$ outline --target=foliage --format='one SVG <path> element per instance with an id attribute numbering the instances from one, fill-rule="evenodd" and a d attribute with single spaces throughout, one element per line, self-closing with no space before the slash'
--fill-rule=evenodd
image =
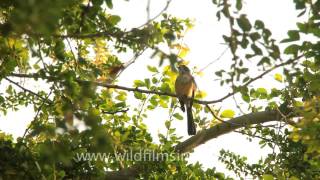
<path id="1" fill-rule="evenodd" d="M 148 22 L 140 27 L 127 30 L 120 27 L 121 17 L 110 13 L 115 1 L 109 0 L 55 0 L 29 0 L 25 1 L 13 0 L 3 0 L 0 5 L 0 80 L 9 83 L 0 94 L 0 112 L 5 115 L 10 110 L 18 111 L 23 106 L 33 107 L 35 115 L 24 136 L 14 140 L 10 135 L 0 132 L 0 179 L 65 179 L 108 178 L 109 173 L 139 167 L 136 178 L 153 179 L 231 179 L 213 168 L 205 170 L 199 163 L 188 164 L 187 158 L 176 152 L 174 147 L 183 141 L 172 125 L 173 121 L 183 120 L 176 98 L 171 97 L 174 92 L 174 82 L 177 75 L 175 68 L 177 63 L 181 63 L 190 49 L 180 42 L 187 30 L 193 27 L 190 19 L 182 19 L 163 13 L 155 20 Z M 297 22 L 297 29 L 287 31 L 289 36 L 277 41 L 272 36 L 272 31 L 260 20 L 251 21 L 247 15 L 242 13 L 243 1 L 213 0 L 218 9 L 216 15 L 219 21 L 228 20 L 231 33 L 223 35 L 223 39 L 230 49 L 232 56 L 230 70 L 222 69 L 212 73 L 220 79 L 220 86 L 231 87 L 232 93 L 219 101 L 239 93 L 242 97 L 238 100 L 245 104 L 242 108 L 247 113 L 263 111 L 276 111 L 283 116 L 276 126 L 268 127 L 262 125 L 254 126 L 239 126 L 241 133 L 247 135 L 249 140 L 260 138 L 261 149 L 266 146 L 274 149 L 273 153 L 253 164 L 246 163 L 247 159 L 227 150 L 221 150 L 220 159 L 236 176 L 266 179 L 320 179 L 320 143 L 319 103 L 320 75 L 319 71 L 320 59 L 319 37 L 320 1 L 294 0 L 295 8 L 299 12 L 298 16 L 307 16 L 307 22 Z M 121 73 L 133 63 L 146 49 L 152 53 L 151 59 L 159 59 L 159 67 L 147 65 L 150 76 L 133 81 L 134 92 L 132 97 L 125 88 L 101 88 L 99 83 L 114 85 Z M 211 118 L 211 112 L 200 103 L 194 103 L 194 119 L 200 129 L 209 129 L 219 123 L 228 123 L 224 119 L 233 118 L 238 110 L 226 109 Z M 154 139 L 145 123 L 150 113 L 161 108 L 169 113 L 169 118 L 163 117 L 166 133 L 158 133 L 159 144 Z M 171 154 L 173 159 L 168 158 L 154 162 L 118 159 L 117 154 L 126 154 L 130 148 L 135 154 L 144 149 L 161 154 Z M 248 85 L 279 67 L 283 67 L 283 73 L 274 74 L 274 80 L 284 84 L 285 88 L 252 87 Z M 23 87 L 17 80 L 26 78 L 29 83 L 38 83 L 42 85 L 36 90 Z M 251 77 L 250 68 L 253 64 L 262 70 L 260 75 Z M 81 154 L 97 154 L 110 156 L 79 158 Z M 131 54 L 134 58 L 127 62 L 120 58 L 122 54 Z M 140 89 L 170 94 L 143 93 Z M 197 92 L 196 99 L 203 98 L 206 92 Z M 141 105 L 130 104 L 137 100 Z M 170 54 L 162 49 L 171 49 Z M 312 40 L 303 39 L 310 36 Z"/>

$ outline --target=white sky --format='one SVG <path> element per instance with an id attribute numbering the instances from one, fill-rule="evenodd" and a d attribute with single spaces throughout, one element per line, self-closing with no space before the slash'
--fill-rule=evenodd
<path id="1" fill-rule="evenodd" d="M 190 18 L 195 20 L 195 27 L 188 33 L 184 39 L 184 43 L 190 48 L 190 52 L 186 58 L 190 62 L 189 67 L 196 66 L 201 69 L 220 55 L 226 47 L 222 38 L 222 34 L 229 34 L 228 24 L 222 22 L 218 22 L 216 18 L 216 7 L 212 4 L 211 0 L 173 0 L 167 12 L 167 13 L 182 18 Z M 190 163 L 198 161 L 206 168 L 217 167 L 217 170 L 227 172 L 218 160 L 218 155 L 221 148 L 228 149 L 241 155 L 247 156 L 249 162 L 255 162 L 269 151 L 268 149 L 260 149 L 257 141 L 250 142 L 246 140 L 244 136 L 236 133 L 231 133 L 208 142 L 195 149 L 190 158 Z M 279 41 L 281 37 L 286 37 L 287 30 L 291 29 L 295 29 L 296 17 L 297 13 L 294 9 L 294 5 L 291 0 L 246 0 L 243 7 L 249 19 L 258 19 L 263 20 L 266 26 L 270 28 L 275 39 Z M 147 18 L 146 7 L 147 0 L 130 0 L 129 2 L 123 1 L 114 1 L 114 8 L 112 12 L 121 16 L 122 20 L 120 24 L 128 29 L 144 24 Z M 205 70 L 203 77 L 196 77 L 197 84 L 200 89 L 206 91 L 208 95 L 205 99 L 211 100 L 219 98 L 225 95 L 229 90 L 227 87 L 220 87 L 218 81 L 214 81 L 215 77 L 214 72 L 223 68 L 228 68 L 228 64 L 232 60 L 229 51 L 218 61 Z M 33 119 L 34 113 L 32 108 L 22 108 L 17 112 L 9 112 L 6 117 L 0 116 L 0 130 L 11 134 L 15 137 L 22 136 L 27 124 Z M 143 79 L 149 75 L 146 69 L 147 64 L 157 65 L 159 60 L 151 59 L 147 54 L 138 59 L 138 61 L 122 74 L 119 81 L 118 85 L 132 86 L 134 79 Z M 151 133 L 156 136 L 159 131 L 164 132 L 164 122 L 169 116 L 162 116 L 169 113 L 165 110 L 159 108 L 152 112 L 145 121 Z M 272 87 L 279 87 L 284 86 L 273 79 L 274 71 L 265 78 L 254 83 L 253 87 L 264 87 L 268 89 Z M 151 0 L 151 17 L 157 14 L 166 5 L 166 0 Z M 183 136 L 188 137 L 186 131 L 186 119 L 173 123 L 173 125 L 177 130 L 177 134 Z M 231 98 L 216 107 L 224 109 L 235 108 L 234 102 Z M 122 55 L 123 61 L 128 61 L 132 55 Z M 41 87 L 41 83 L 31 87 L 35 89 Z M 7 83 L 3 81 L 0 85 L 2 88 Z M 253 75 L 258 71 L 252 71 Z M 249 69 L 256 69 L 256 67 L 252 67 Z M 30 87 L 26 82 L 26 86 Z"/>

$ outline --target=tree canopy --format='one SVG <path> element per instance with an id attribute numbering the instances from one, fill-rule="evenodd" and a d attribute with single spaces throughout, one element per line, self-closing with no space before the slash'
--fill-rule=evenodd
<path id="1" fill-rule="evenodd" d="M 229 29 L 222 37 L 232 56 L 229 69 L 218 69 L 212 73 L 214 79 L 219 79 L 221 86 L 231 88 L 223 97 L 216 99 L 205 99 L 205 92 L 197 92 L 193 110 L 198 130 L 197 134 L 185 140 L 177 133 L 171 122 L 183 120 L 174 91 L 174 82 L 177 75 L 176 65 L 186 62 L 184 58 L 189 49 L 181 42 L 187 30 L 193 27 L 192 21 L 167 14 L 165 10 L 170 6 L 171 0 L 168 0 L 163 10 L 138 28 L 126 29 L 120 26 L 121 16 L 111 13 L 115 0 L 25 0 L 3 0 L 0 4 L 0 81 L 1 85 L 0 102 L 1 115 L 5 115 L 10 111 L 18 111 L 23 107 L 32 107 L 35 113 L 23 136 L 15 139 L 9 134 L 0 131 L 0 178 L 41 179 L 226 179 L 232 179 L 214 168 L 204 169 L 200 163 L 189 164 L 186 157 L 195 147 L 231 132 L 237 132 L 247 136 L 249 140 L 257 138 L 261 147 L 269 147 L 275 150 L 263 159 L 253 164 L 247 162 L 246 158 L 228 150 L 221 150 L 219 159 L 227 168 L 241 178 L 250 177 L 268 180 L 273 179 L 320 179 L 320 173 L 320 90 L 320 1 L 293 0 L 298 17 L 302 17 L 295 29 L 289 30 L 286 37 L 275 39 L 270 30 L 262 20 L 253 20 L 242 11 L 245 5 L 242 1 L 212 0 L 212 4 L 217 7 L 216 17 L 220 21 L 226 21 Z M 150 58 L 158 61 L 159 66 L 145 65 L 151 76 L 133 81 L 134 86 L 122 86 L 117 83 L 123 72 L 131 67 L 146 50 L 152 53 Z M 166 109 L 170 118 L 163 118 L 166 130 L 166 134 L 158 133 L 159 144 L 155 142 L 145 122 L 150 112 L 156 111 L 160 108 Z M 276 73 L 274 79 L 285 84 L 284 88 L 275 87 L 270 90 L 263 87 L 249 87 L 252 83 L 261 80 L 268 74 L 279 67 L 283 73 Z M 240 94 L 238 101 L 245 105 L 237 109 L 218 110 L 214 105 L 233 97 Z M 118 155 L 141 153 L 141 150 L 146 150 L 144 159 L 119 158 Z M 124 61 L 120 58 L 121 54 L 133 55 L 131 61 Z M 29 88 L 27 83 L 37 83 L 41 85 L 38 89 Z M 262 70 L 252 77 L 252 67 Z M 142 104 L 139 108 L 131 104 L 134 99 Z M 235 117 L 235 111 L 240 111 L 242 115 Z M 168 155 L 163 158 L 153 158 Z M 82 129 L 77 128 L 82 124 Z"/>

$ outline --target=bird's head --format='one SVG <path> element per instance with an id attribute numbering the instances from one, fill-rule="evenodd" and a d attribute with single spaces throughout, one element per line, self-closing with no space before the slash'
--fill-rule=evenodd
<path id="1" fill-rule="evenodd" d="M 185 65 L 182 65 L 178 66 L 179 73 L 190 73 L 190 69 Z"/>

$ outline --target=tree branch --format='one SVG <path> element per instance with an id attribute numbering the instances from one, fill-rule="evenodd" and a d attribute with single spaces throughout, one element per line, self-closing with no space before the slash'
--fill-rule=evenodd
<path id="1" fill-rule="evenodd" d="M 177 95 L 169 92 L 163 92 L 147 90 L 136 88 L 127 87 L 111 84 L 102 83 L 98 82 L 94 82 L 83 80 L 79 80 L 78 78 L 77 82 L 82 83 L 90 83 L 94 85 L 108 88 L 113 89 L 119 89 L 134 92 L 138 92 L 148 94 L 153 94 L 162 95 L 166 96 L 177 97 Z M 279 64 L 265 71 L 261 74 L 251 79 L 251 80 L 241 86 L 245 87 L 257 80 L 261 78 L 265 75 L 277 68 L 283 66 L 290 64 L 294 62 L 302 57 L 302 55 L 299 56 L 295 58 Z M 25 78 L 33 78 L 38 79 L 36 78 L 46 79 L 51 81 L 55 81 L 58 77 L 44 76 L 37 74 L 23 74 L 11 73 L 10 76 Z M 238 91 L 234 91 L 229 93 L 221 98 L 214 100 L 209 101 L 201 100 L 194 99 L 193 102 L 206 105 L 207 104 L 212 104 L 220 102 L 238 93 Z"/>
<path id="2" fill-rule="evenodd" d="M 229 120 L 230 123 L 221 123 L 214 126 L 208 129 L 203 130 L 199 132 L 199 133 L 180 143 L 175 146 L 175 151 L 178 153 L 186 153 L 191 151 L 195 148 L 203 144 L 212 139 L 236 130 L 237 129 L 249 126 L 251 125 L 274 121 L 280 121 L 282 118 L 281 114 L 275 110 L 271 110 L 273 111 L 268 111 L 256 112 L 240 116 Z M 141 165 L 134 165 L 130 167 L 119 171 L 112 171 L 106 172 L 106 177 L 109 178 L 128 179 L 132 179 L 138 176 L 141 171 Z"/>
<path id="3" fill-rule="evenodd" d="M 45 98 L 38 94 L 22 86 L 18 83 L 6 77 L 4 77 L 4 79 L 18 87 L 24 91 L 29 93 L 39 98 L 45 102 L 50 103 L 48 104 L 52 104 L 52 102 L 46 98 Z"/>
<path id="4" fill-rule="evenodd" d="M 147 7 L 148 18 L 147 22 L 137 27 L 137 29 L 139 29 L 149 24 L 155 20 L 160 16 L 168 9 L 170 4 L 172 0 L 167 0 L 165 7 L 156 15 L 154 17 L 150 18 L 150 12 L 148 12 L 148 11 L 150 7 Z M 150 2 L 148 0 L 148 6 L 150 6 Z"/>
<path id="5" fill-rule="evenodd" d="M 123 109 L 114 111 L 102 111 L 103 114 L 108 114 L 113 115 L 119 113 L 127 113 L 125 112 L 129 111 L 128 107 L 127 109 Z"/>
<path id="6" fill-rule="evenodd" d="M 38 119 L 38 117 L 40 114 L 40 112 L 45 103 L 46 102 L 48 101 L 50 96 L 53 91 L 53 87 L 49 88 L 51 89 L 49 93 L 48 93 L 46 97 L 37 109 L 36 115 L 35 115 L 33 119 L 28 126 L 24 133 L 22 137 L 22 139 L 24 139 L 31 128 Z M 52 103 L 51 100 L 50 102 Z"/>
<path id="7" fill-rule="evenodd" d="M 190 152 L 192 150 L 196 147 L 212 139 L 220 136 L 240 128 L 256 124 L 259 124 L 272 121 L 277 121 L 281 120 L 282 116 L 276 111 L 272 110 L 273 111 L 265 111 L 252 113 L 241 116 L 231 119 L 228 122 L 230 123 L 221 123 L 214 126 L 208 129 L 203 130 L 194 136 L 193 136 L 185 141 L 178 144 L 175 148 L 177 152 L 182 153 Z"/>

